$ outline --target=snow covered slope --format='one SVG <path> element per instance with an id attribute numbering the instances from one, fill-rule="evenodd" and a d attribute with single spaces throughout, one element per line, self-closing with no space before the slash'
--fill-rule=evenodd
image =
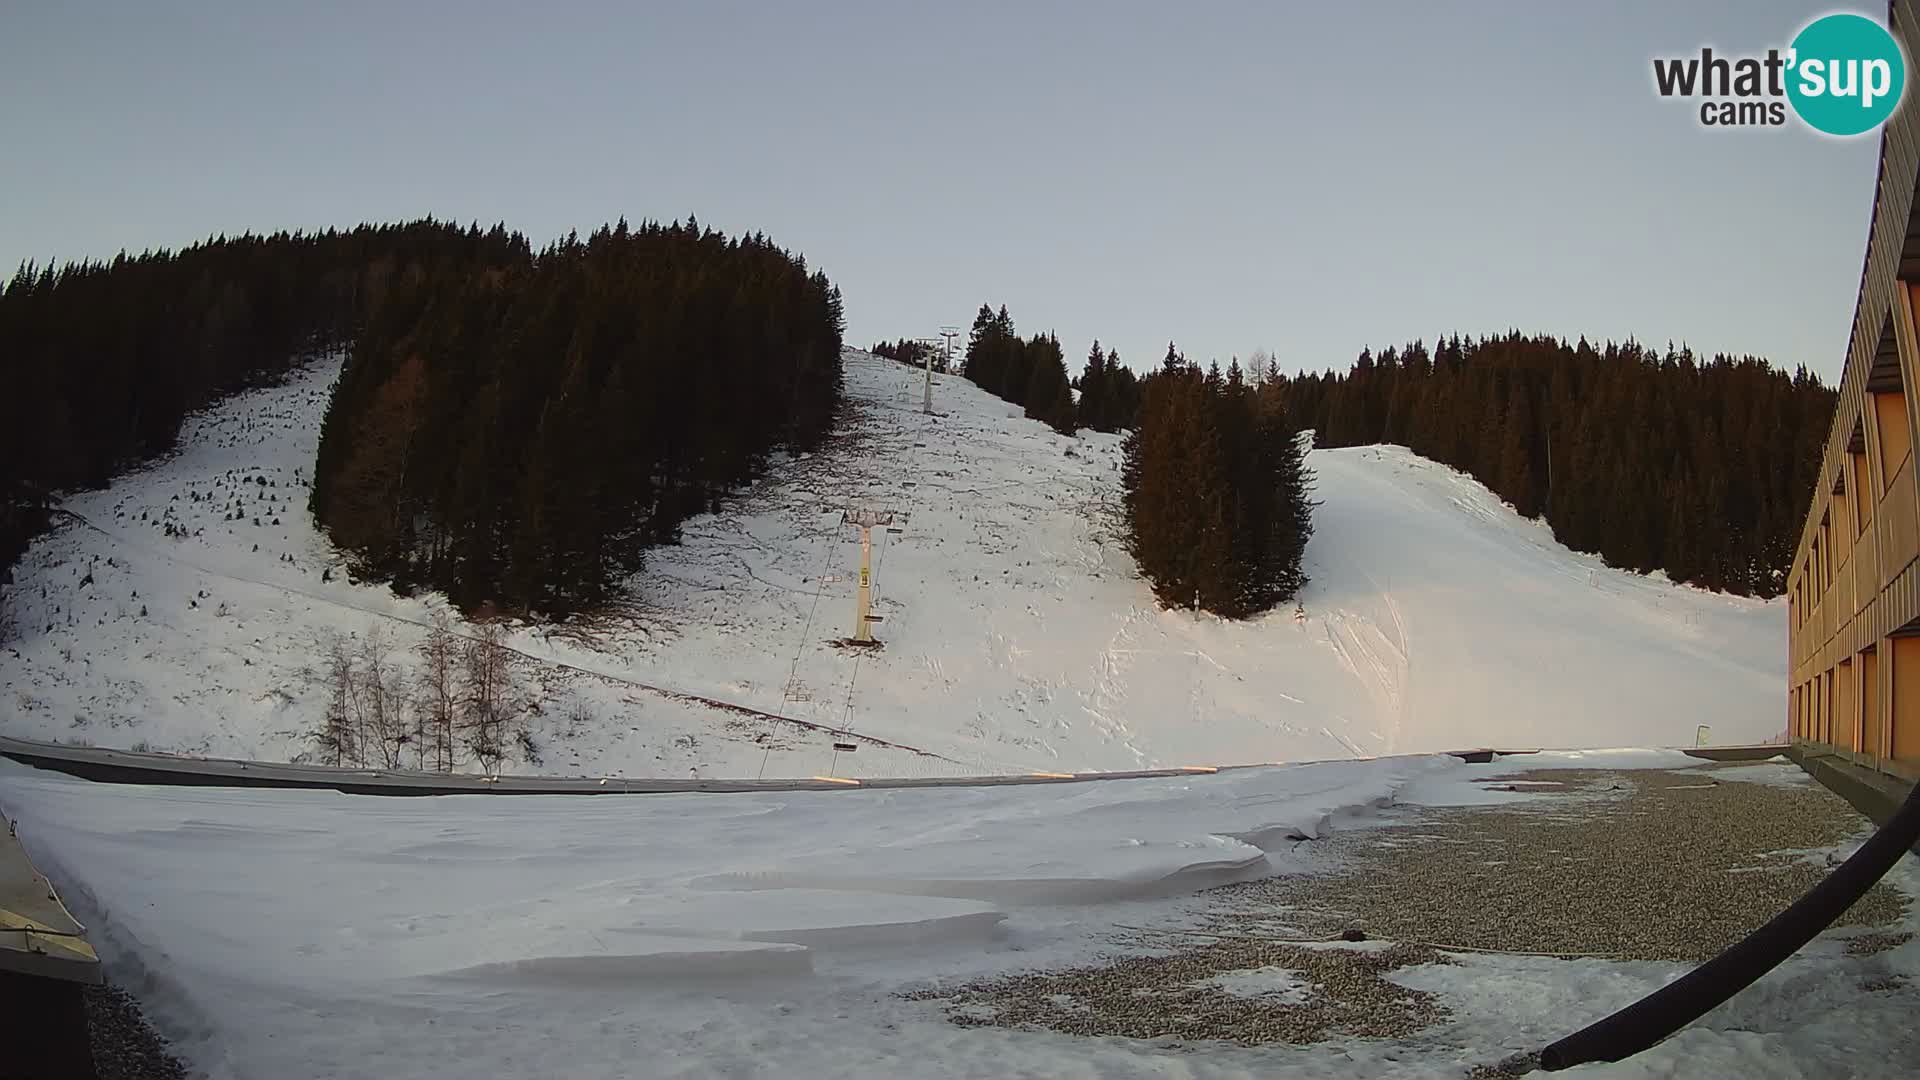
<path id="1" fill-rule="evenodd" d="M 1717 742 L 1760 741 L 1779 733 L 1786 609 L 1611 570 L 1557 545 L 1544 525 L 1522 520 L 1473 480 L 1393 446 L 1314 452 L 1319 507 L 1301 604 L 1246 623 L 1158 610 L 1119 540 L 1119 438 L 1088 432 L 1069 440 L 959 379 L 936 376 L 936 417 L 919 414 L 920 374 L 884 359 L 848 352 L 849 414 L 829 447 L 774 466 L 726 511 L 689 522 L 683 545 L 658 551 L 625 610 L 583 629 L 517 628 L 542 707 L 531 725 L 540 760 L 511 766 L 524 771 L 673 775 L 865 775 L 1121 768 L 1419 753 L 1478 745 L 1563 747 L 1691 744 L 1701 723 Z M 18 640 L 0 654 L 0 722 L 8 734 L 221 755 L 290 758 L 307 751 L 324 696 L 314 676 L 325 634 L 385 628 L 404 658 L 439 602 L 349 583 L 302 509 L 331 366 L 319 365 L 283 386 L 247 394 L 188 422 L 176 457 L 67 502 L 76 522 L 38 543 L 17 569 Z M 846 649 L 858 570 L 858 534 L 840 519 L 847 507 L 899 510 L 899 533 L 875 530 L 876 651 Z M 919 748 L 924 754 L 861 740 L 858 752 L 835 754 L 833 734 L 780 722 L 778 715 Z"/>

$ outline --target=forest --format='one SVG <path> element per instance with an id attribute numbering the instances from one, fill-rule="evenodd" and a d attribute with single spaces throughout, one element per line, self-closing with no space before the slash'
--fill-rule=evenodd
<path id="1" fill-rule="evenodd" d="M 1312 532 L 1311 480 L 1304 463 L 1305 452 L 1276 381 L 1249 382 L 1235 360 L 1223 375 L 1216 362 L 1204 373 L 1170 344 L 1162 367 L 1144 380 L 1137 424 L 1124 441 L 1123 482 L 1129 547 L 1162 607 L 1203 609 L 1229 618 L 1251 618 L 1295 596 L 1307 581 L 1301 563 Z"/>
<path id="2" fill-rule="evenodd" d="M 824 276 L 760 235 L 729 239 L 696 223 L 605 226 L 584 242 L 572 235 L 536 254 L 521 234 L 427 220 L 338 231 L 219 237 L 185 248 L 18 270 L 0 294 L 0 582 L 48 518 L 58 492 L 100 486 L 124 469 L 172 450 L 184 415 L 327 352 L 349 351 L 322 434 L 311 509 L 366 575 L 405 587 L 434 586 L 468 607 L 486 603 L 560 611 L 597 601 L 614 578 L 637 569 L 644 546 L 674 540 L 678 523 L 748 476 L 777 448 L 809 448 L 827 431 L 840 396 L 841 298 Z"/>
<path id="3" fill-rule="evenodd" d="M 943 374 L 948 373 L 949 368 L 944 349 L 924 341 L 904 338 L 895 341 L 884 341 L 874 344 L 868 351 L 875 355 L 894 360 L 915 368 L 931 367 L 934 372 Z"/>
<path id="4" fill-rule="evenodd" d="M 183 416 L 234 391 L 268 380 L 313 356 L 347 344 L 369 314 L 383 307 L 396 285 L 438 267 L 499 265 L 525 256 L 525 241 L 497 227 L 488 232 L 426 220 L 342 231 L 216 237 L 187 248 L 54 266 L 23 265 L 0 292 L 0 376 L 8 390 L 0 396 L 0 580 L 46 521 L 49 499 L 59 490 L 98 487 L 123 469 L 171 450 Z"/>
<path id="5" fill-rule="evenodd" d="M 0 568 L 9 567 L 47 520 L 58 491 L 98 486 L 126 468 L 169 451 L 185 414 L 325 352 L 350 353 L 321 437 L 311 509 L 367 577 L 442 590 L 467 607 L 490 603 L 559 613 L 599 602 L 689 515 L 708 509 L 781 450 L 807 450 L 824 438 L 840 396 L 841 296 L 824 276 L 759 234 L 731 239 L 693 223 L 612 225 L 535 250 L 521 234 L 427 220 L 338 231 L 238 236 L 103 261 L 20 267 L 0 293 Z M 1689 349 L 1512 334 L 1365 350 L 1347 372 L 1282 376 L 1260 359 L 1240 378 L 1263 421 L 1226 420 L 1165 388 L 1191 423 L 1229 423 L 1237 431 L 1314 429 L 1321 447 L 1393 442 L 1473 475 L 1527 516 L 1543 517 L 1563 543 L 1629 569 L 1763 598 L 1781 592 L 1835 395 L 1803 369 L 1789 374 L 1751 357 L 1697 357 Z M 981 304 L 958 367 L 961 375 L 1063 433 L 1147 427 L 1146 381 L 1096 341 L 1073 378 L 1055 334 L 1018 335 L 1007 308 Z M 922 343 L 904 339 L 874 349 L 906 364 L 923 361 Z M 1169 387 L 1198 376 L 1185 360 L 1155 373 Z M 1192 574 L 1154 568 L 1182 590 Z"/>
<path id="6" fill-rule="evenodd" d="M 449 271 L 419 275 L 373 316 L 356 340 L 326 415 L 316 460 L 311 509 L 335 542 L 353 554 L 360 572 L 407 590 L 432 587 L 469 610 L 484 604 L 553 615 L 600 605 L 619 580 L 640 570 L 647 547 L 676 541 L 682 520 L 716 508 L 723 495 L 755 475 L 774 451 L 810 451 L 827 435 L 840 399 L 843 316 L 840 294 L 824 275 L 759 235 L 731 239 L 693 223 L 629 228 L 624 221 L 477 274 Z"/>
<path id="7" fill-rule="evenodd" d="M 1069 380 L 1060 341 L 1050 333 L 1020 339 L 1005 305 L 997 311 L 983 303 L 972 326 L 960 373 L 983 389 L 1024 409 L 1026 416 L 1043 421 L 1064 435 L 1083 427 L 1109 433 L 1133 426 L 1140 403 L 1140 387 L 1136 375 L 1122 364 L 1117 351 L 1103 352 L 1096 339 L 1080 376 Z M 908 343 L 903 342 L 890 347 L 899 350 Z"/>
<path id="8" fill-rule="evenodd" d="M 1478 339 L 1442 338 L 1430 350 L 1421 342 L 1361 353 L 1349 372 L 1278 377 L 1288 413 L 1315 432 L 1321 448 L 1392 442 L 1472 475 L 1528 517 L 1542 517 L 1567 547 L 1600 555 L 1611 565 L 1743 595 L 1770 597 L 1782 592 L 1831 420 L 1836 395 L 1802 367 L 1790 375 L 1752 356 L 1699 358 L 1686 348 L 1650 349 L 1632 341 L 1595 345 L 1516 333 Z"/>

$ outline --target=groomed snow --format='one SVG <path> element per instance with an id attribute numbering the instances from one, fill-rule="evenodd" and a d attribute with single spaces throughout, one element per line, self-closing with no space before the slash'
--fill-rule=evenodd
<path id="1" fill-rule="evenodd" d="M 1118 539 L 1120 438 L 1089 432 L 1068 440 L 957 378 L 937 377 L 937 419 L 919 414 L 919 374 L 850 350 L 846 384 L 853 407 L 834 444 L 804 459 L 775 461 L 766 480 L 724 512 L 687 523 L 684 546 L 656 551 L 626 615 L 580 633 L 517 629 L 543 708 L 531 724 L 541 760 L 512 762 L 514 771 L 666 776 L 938 775 L 1327 759 L 1493 746 L 1691 745 L 1702 723 L 1717 743 L 1761 741 L 1779 734 L 1785 608 L 1615 571 L 1560 547 L 1543 524 L 1522 520 L 1473 480 L 1392 446 L 1313 452 L 1319 506 L 1302 603 L 1243 624 L 1158 609 Z M 33 546 L 10 589 L 21 636 L 0 654 L 0 722 L 7 734 L 232 757 L 294 758 L 309 751 L 325 695 L 313 677 L 325 634 L 384 626 L 404 657 L 440 603 L 346 582 L 334 551 L 303 513 L 317 427 L 335 366 L 321 363 L 282 386 L 248 393 L 186 423 L 178 455 L 65 503 L 81 519 Z M 848 505 L 905 511 L 900 533 L 874 533 L 879 652 L 851 652 L 829 644 L 850 630 L 858 535 L 839 520 Z M 908 744 L 934 757 L 868 744 L 836 757 L 832 736 L 661 694 L 664 688 Z"/>

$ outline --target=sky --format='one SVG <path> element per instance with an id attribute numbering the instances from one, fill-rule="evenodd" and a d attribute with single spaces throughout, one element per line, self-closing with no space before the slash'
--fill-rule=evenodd
<path id="1" fill-rule="evenodd" d="M 1694 105 L 1654 94 L 1652 57 L 1766 50 L 1833 5 L 1782 0 L 1411 3 L 920 2 L 364 3 L 106 3 L 0 4 L 0 267 L 184 245 L 216 233 L 338 226 L 421 217 L 508 224 L 538 243 L 614 220 L 696 218 L 725 232 L 764 231 L 844 289 L 850 343 L 936 335 L 943 324 L 966 327 L 982 302 L 1007 305 L 1020 332 L 1057 332 L 1075 370 L 1094 337 L 1140 369 L 1156 364 L 1171 340 L 1196 361 L 1269 350 L 1285 370 L 1345 367 L 1363 346 L 1506 330 L 1691 344 L 1697 352 L 1751 353 L 1834 378 L 1843 362 L 1871 209 L 1878 136 L 1837 141 L 1802 128 L 1702 128 Z"/>

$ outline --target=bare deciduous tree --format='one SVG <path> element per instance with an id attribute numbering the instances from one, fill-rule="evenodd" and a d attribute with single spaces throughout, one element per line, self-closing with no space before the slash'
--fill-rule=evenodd
<path id="1" fill-rule="evenodd" d="M 460 725 L 462 644 L 452 630 L 450 618 L 443 612 L 436 614 L 419 650 L 422 662 L 419 680 L 419 699 L 414 711 L 421 738 L 418 749 L 422 767 L 444 772 L 453 771 L 456 755 L 456 727 Z"/>
<path id="2" fill-rule="evenodd" d="M 360 652 L 360 669 L 355 684 L 362 747 L 373 751 L 380 765 L 387 768 L 399 768 L 413 739 L 407 713 L 407 700 L 402 673 L 393 660 L 393 646 L 383 627 L 376 625 L 365 635 Z"/>
<path id="3" fill-rule="evenodd" d="M 497 624 L 485 623 L 478 626 L 473 637 L 465 643 L 463 653 L 465 682 L 462 718 L 466 745 L 486 775 L 496 775 L 512 744 L 514 726 L 523 707 L 514 664 L 516 656 L 505 644 L 505 630 Z"/>
<path id="4" fill-rule="evenodd" d="M 1260 387 L 1277 376 L 1277 365 L 1271 354 L 1264 349 L 1255 349 L 1249 358 L 1246 376 L 1248 383 L 1256 387 Z"/>
<path id="5" fill-rule="evenodd" d="M 328 698 L 321 730 L 314 736 L 323 762 L 337 766 L 363 763 L 355 720 L 355 657 L 350 637 L 338 631 L 331 631 L 322 642 L 324 666 L 319 676 Z"/>

